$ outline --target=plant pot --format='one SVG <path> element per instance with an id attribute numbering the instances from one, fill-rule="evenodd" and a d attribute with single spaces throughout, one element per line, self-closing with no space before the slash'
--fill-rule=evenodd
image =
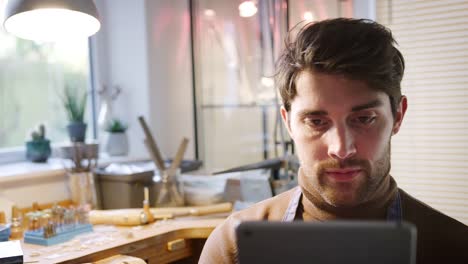
<path id="1" fill-rule="evenodd" d="M 82 122 L 71 122 L 67 127 L 68 133 L 71 141 L 74 142 L 85 142 L 87 124 Z"/>
<path id="2" fill-rule="evenodd" d="M 51 153 L 50 141 L 46 139 L 43 139 L 39 140 L 34 140 L 26 142 L 26 157 L 29 161 L 36 162 L 46 162 L 49 157 L 50 157 Z"/>
<path id="3" fill-rule="evenodd" d="M 119 132 L 117 133 L 108 133 L 106 142 L 105 147 L 106 152 L 111 156 L 118 156 L 127 155 L 129 150 L 127 134 L 124 132 Z"/>

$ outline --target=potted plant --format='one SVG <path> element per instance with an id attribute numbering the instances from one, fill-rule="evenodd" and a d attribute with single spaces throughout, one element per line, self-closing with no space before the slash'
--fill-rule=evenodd
<path id="1" fill-rule="evenodd" d="M 129 149 L 128 145 L 128 141 L 126 133 L 128 126 L 124 122 L 117 118 L 115 118 L 108 122 L 105 128 L 105 131 L 108 132 L 105 148 L 106 152 L 111 156 L 117 156 L 126 155 Z"/>
<path id="2" fill-rule="evenodd" d="M 86 135 L 86 129 L 87 125 L 84 121 L 84 117 L 86 106 L 87 97 L 87 93 L 85 91 L 82 95 L 77 89 L 73 89 L 69 86 L 66 86 L 64 92 L 63 98 L 63 102 L 67 115 L 69 123 L 67 126 L 68 133 L 71 141 L 74 142 L 84 142 Z"/>
<path id="3" fill-rule="evenodd" d="M 46 162 L 49 157 L 50 157 L 51 153 L 50 141 L 45 137 L 45 127 L 42 123 L 38 128 L 38 129 L 31 132 L 31 136 L 32 140 L 26 142 L 26 158 L 33 162 Z"/>

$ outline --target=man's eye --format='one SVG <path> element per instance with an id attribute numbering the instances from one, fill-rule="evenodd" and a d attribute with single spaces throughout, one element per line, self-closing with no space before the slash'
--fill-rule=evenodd
<path id="1" fill-rule="evenodd" d="M 307 120 L 306 118 L 306 123 L 311 126 L 314 127 L 322 127 L 326 125 L 327 125 L 328 122 L 326 120 L 318 118 L 308 118 Z"/>
<path id="2" fill-rule="evenodd" d="M 358 121 L 358 123 L 368 125 L 366 124 L 370 124 L 374 122 L 376 118 L 376 116 L 359 116 L 356 121 Z"/>

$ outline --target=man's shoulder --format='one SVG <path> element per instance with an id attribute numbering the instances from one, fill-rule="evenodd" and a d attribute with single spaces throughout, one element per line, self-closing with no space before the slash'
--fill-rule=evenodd
<path id="1" fill-rule="evenodd" d="M 417 222 L 414 224 L 424 223 L 428 225 L 443 225 L 448 228 L 448 227 L 457 228 L 464 230 L 468 229 L 468 227 L 462 223 L 454 219 L 435 209 L 400 189 L 399 191 L 401 196 L 403 214 L 403 218 L 411 222 Z"/>
<path id="2" fill-rule="evenodd" d="M 233 213 L 220 225 L 220 229 L 234 229 L 240 222 L 245 221 L 260 221 L 262 220 L 279 221 L 282 219 L 292 197 L 299 187 L 296 187 L 292 189 L 277 195 L 268 199 L 264 200 L 252 205 L 247 208 Z"/>
<path id="3" fill-rule="evenodd" d="M 413 223 L 417 227 L 418 263 L 468 263 L 468 227 L 462 223 L 448 216 L 413 197 L 400 189 L 402 208 L 403 220 Z"/>
<path id="4" fill-rule="evenodd" d="M 233 213 L 214 230 L 206 242 L 200 258 L 199 263 L 237 263 L 237 249 L 235 239 L 235 229 L 242 221 L 271 220 L 276 221 L 281 220 L 288 206 L 290 201 L 298 187 L 297 187 L 255 204 L 246 209 Z"/>
<path id="5" fill-rule="evenodd" d="M 265 220 L 278 221 L 282 219 L 287 208 L 291 200 L 299 187 L 296 187 L 292 189 L 265 200 L 259 202 L 247 208 L 237 212 L 232 215 L 232 218 L 238 219 L 243 221 L 250 220 Z"/>

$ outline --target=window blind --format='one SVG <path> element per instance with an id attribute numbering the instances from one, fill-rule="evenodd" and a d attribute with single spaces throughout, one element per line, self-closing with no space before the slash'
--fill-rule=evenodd
<path id="1" fill-rule="evenodd" d="M 391 173 L 401 188 L 436 209 L 468 225 L 468 1 L 444 0 L 423 1 L 419 0 L 376 0 L 376 20 L 391 29 L 406 62 L 406 69 L 401 91 L 408 97 L 408 110 L 400 132 L 392 140 L 392 166 Z"/>

